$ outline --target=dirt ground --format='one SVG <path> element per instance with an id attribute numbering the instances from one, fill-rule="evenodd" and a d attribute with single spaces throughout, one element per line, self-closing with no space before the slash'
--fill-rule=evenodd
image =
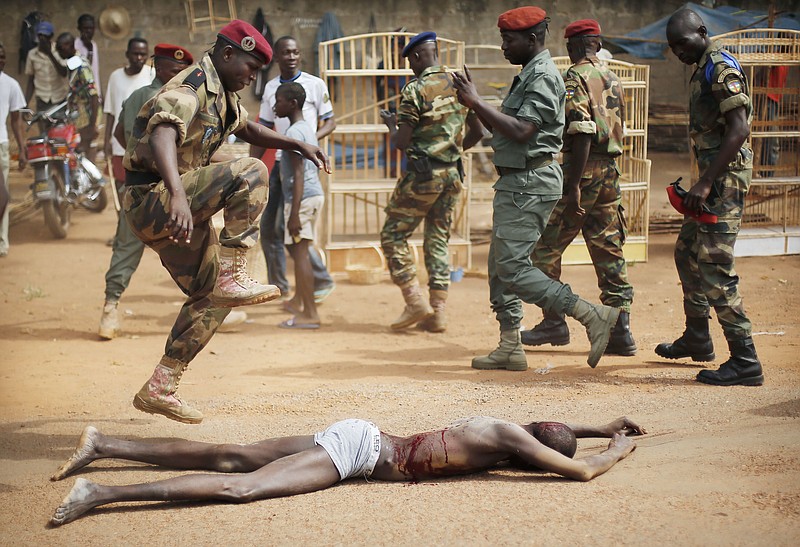
<path id="1" fill-rule="evenodd" d="M 343 278 L 320 310 L 324 326 L 317 332 L 288 332 L 275 326 L 286 317 L 274 303 L 247 309 L 250 319 L 238 332 L 217 335 L 186 372 L 179 392 L 207 416 L 201 425 L 189 426 L 135 411 L 130 401 L 157 362 L 182 297 L 152 252 L 147 252 L 122 302 L 124 336 L 109 342 L 99 342 L 96 334 L 115 215 L 111 207 L 100 215 L 77 212 L 67 240 L 51 240 L 39 215 L 11 228 L 11 253 L 0 262 L 0 544 L 7 545 L 247 545 L 255 544 L 458 545 L 674 544 L 695 545 L 797 545 L 800 540 L 800 370 L 799 358 L 800 257 L 742 258 L 736 261 L 747 310 L 755 326 L 755 341 L 766 372 L 766 384 L 761 388 L 705 386 L 694 381 L 699 365 L 661 360 L 652 350 L 659 342 L 673 339 L 683 328 L 681 293 L 671 257 L 674 235 L 653 236 L 649 262 L 628 269 L 636 291 L 631 324 L 640 350 L 635 357 L 606 357 L 594 371 L 584 364 L 589 345 L 580 325 L 570 321 L 573 344 L 563 348 L 528 349 L 528 372 L 475 371 L 469 359 L 492 348 L 498 339 L 485 279 L 471 275 L 451 287 L 449 332 L 439 335 L 412 330 L 397 334 L 386 327 L 402 306 L 399 291 L 387 280 L 374 286 L 354 286 Z M 52 483 L 47 478 L 70 454 L 86 423 L 126 439 L 162 440 L 180 438 L 218 442 L 252 442 L 268 437 L 314 432 L 341 418 L 360 417 L 376 422 L 383 430 L 401 435 L 432 429 L 469 415 L 489 415 L 520 422 L 543 419 L 602 424 L 624 414 L 636 419 L 651 432 L 638 441 L 638 450 L 606 474 L 588 483 L 571 482 L 551 475 L 505 470 L 427 483 L 368 483 L 356 479 L 322 492 L 237 506 L 216 504 L 135 504 L 106 506 L 56 530 L 45 525 L 75 479 Z M 177 476 L 177 471 L 115 461 L 101 461 L 76 474 L 105 484 L 125 484 Z M 564 276 L 579 294 L 597 300 L 596 280 L 590 266 L 567 267 Z M 604 440 L 583 440 L 577 457 L 601 452 Z M 713 325 L 719 363 L 727 354 L 720 328 Z M 475 249 L 475 268 L 485 269 L 486 246 Z M 15 174 L 11 195 L 24 194 L 25 182 Z M 527 326 L 539 321 L 539 311 L 528 306 Z"/>

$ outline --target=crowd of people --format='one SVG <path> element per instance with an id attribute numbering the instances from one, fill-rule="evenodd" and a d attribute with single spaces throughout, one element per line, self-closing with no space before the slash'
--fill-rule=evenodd
<path id="1" fill-rule="evenodd" d="M 439 61 L 436 33 L 423 31 L 406 42 L 401 52 L 415 76 L 402 88 L 396 109 L 380 111 L 392 145 L 404 155 L 400 177 L 388 204 L 380 239 L 393 282 L 400 288 L 406 307 L 390 327 L 396 331 L 417 325 L 431 332 L 445 332 L 450 263 L 448 245 L 453 212 L 463 186 L 462 153 L 490 133 L 497 176 L 488 262 L 490 303 L 499 325 L 500 341 L 495 350 L 471 360 L 473 369 L 527 370 L 524 345 L 568 345 L 567 315 L 584 325 L 591 345 L 587 363 L 595 368 L 604 354 L 632 356 L 638 351 L 629 322 L 634 294 L 622 250 L 626 235 L 617 161 L 623 150 L 625 107 L 622 82 L 598 55 L 602 47 L 600 23 L 586 18 L 568 24 L 564 36 L 571 66 L 563 75 L 557 71 L 546 45 L 550 20 L 543 9 L 527 6 L 506 11 L 497 18 L 503 53 L 508 62 L 521 68 L 499 110 L 481 97 L 467 67 L 451 74 Z M 235 308 L 279 299 L 291 317 L 278 326 L 289 329 L 320 329 L 318 306 L 336 287 L 314 245 L 314 223 L 325 202 L 318 170 L 331 167 L 318 142 L 336 130 L 334 111 L 325 82 L 300 70 L 298 40 L 284 35 L 272 45 L 252 25 L 236 20 L 221 29 L 212 48 L 196 61 L 185 47 L 156 44 L 151 69 L 149 43 L 139 36 L 128 41 L 125 66 L 113 71 L 103 94 L 104 147 L 122 202 L 107 281 L 99 336 L 110 340 L 120 332 L 117 305 L 147 245 L 152 249 L 187 298 L 174 323 L 157 366 L 132 401 L 137 409 L 188 424 L 200 423 L 204 415 L 176 395 L 184 371 Z M 116 501 L 208 499 L 243 501 L 315 491 L 352 476 L 410 480 L 474 472 L 505 462 L 548 470 L 573 479 L 590 480 L 634 450 L 626 434 L 644 434 L 643 428 L 624 418 L 600 428 L 543 422 L 520 426 L 482 416 L 454 424 L 440 431 L 400 439 L 380 432 L 372 423 L 349 419 L 315 435 L 269 440 L 247 446 L 214 446 L 182 441 L 163 447 L 117 440 L 87 427 L 72 458 L 54 476 L 58 480 L 99 458 L 121 458 L 175 467 L 244 473 L 235 482 L 215 475 L 196 475 L 129 487 L 104 487 L 80 478 L 52 519 L 60 525 L 99 505 Z M 655 352 L 664 358 L 712 361 L 716 357 L 708 329 L 713 306 L 731 351 L 720 368 L 699 371 L 697 381 L 717 385 L 762 385 L 764 378 L 734 271 L 733 250 L 752 173 L 753 154 L 746 142 L 753 111 L 747 79 L 737 60 L 712 41 L 701 18 L 688 8 L 670 17 L 666 39 L 679 61 L 697 67 L 691 80 L 690 130 L 700 175 L 683 200 L 686 213 L 674 252 L 682 288 L 687 330 L 673 342 L 659 344 Z M 98 135 L 100 91 L 93 16 L 78 18 L 79 39 L 65 31 L 53 43 L 54 25 L 42 21 L 36 28 L 39 42 L 26 59 L 27 92 L 4 73 L 5 52 L 0 45 L 0 176 L 8 181 L 7 115 L 20 150 L 20 168 L 26 162 L 19 112 L 35 97 L 38 110 L 70 99 L 87 154 Z M 561 255 L 580 232 L 586 242 L 598 277 L 601 304 L 588 303 L 562 281 Z M 238 95 L 274 55 L 281 73 L 266 85 L 258 119 L 252 122 Z M 422 222 L 429 295 L 426 300 L 407 241 Z M 576 437 L 611 436 L 609 448 L 600 455 L 573 461 Z M 247 274 L 246 255 L 260 237 L 268 268 L 268 285 Z M 231 135 L 250 144 L 250 157 L 228 160 L 217 153 Z M 544 319 L 530 331 L 521 331 L 523 302 L 540 306 Z M 295 296 L 289 298 L 285 253 L 287 247 L 294 263 Z M 282 150 L 270 175 L 261 159 L 269 147 Z M 8 254 L 6 217 L 0 235 L 0 255 Z M 706 206 L 718 216 L 714 224 L 694 213 Z M 210 218 L 222 210 L 225 224 L 218 234 Z M 66 65 L 78 52 L 81 63 Z"/>

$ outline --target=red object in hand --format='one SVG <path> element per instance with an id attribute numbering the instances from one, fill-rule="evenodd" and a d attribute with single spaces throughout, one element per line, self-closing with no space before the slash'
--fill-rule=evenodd
<path id="1" fill-rule="evenodd" d="M 670 203 L 678 212 L 691 217 L 701 223 L 708 224 L 715 224 L 719 221 L 717 215 L 713 214 L 708 207 L 704 203 L 701 212 L 688 210 L 684 205 L 683 201 L 688 192 L 679 185 L 682 178 L 679 178 L 669 185 L 666 189 Z"/>

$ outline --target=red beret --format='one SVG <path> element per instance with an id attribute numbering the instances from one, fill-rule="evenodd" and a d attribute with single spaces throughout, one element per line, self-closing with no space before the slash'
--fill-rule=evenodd
<path id="1" fill-rule="evenodd" d="M 188 65 L 193 64 L 194 60 L 192 54 L 187 50 L 179 46 L 165 43 L 159 43 L 154 48 L 154 57 L 161 57 L 169 59 L 175 62 Z"/>
<path id="2" fill-rule="evenodd" d="M 498 19 L 498 26 L 501 30 L 520 31 L 528 29 L 544 21 L 546 17 L 546 12 L 541 8 L 530 6 L 524 6 L 507 11 L 500 15 Z"/>
<path id="3" fill-rule="evenodd" d="M 583 19 L 570 23 L 566 28 L 564 37 L 569 38 L 574 36 L 593 35 L 597 36 L 601 34 L 600 24 L 596 21 L 591 19 Z"/>
<path id="4" fill-rule="evenodd" d="M 268 64 L 272 59 L 273 54 L 271 46 L 260 32 L 250 24 L 240 20 L 234 20 L 219 31 L 218 37 L 223 39 L 235 47 L 256 57 L 265 64 Z"/>

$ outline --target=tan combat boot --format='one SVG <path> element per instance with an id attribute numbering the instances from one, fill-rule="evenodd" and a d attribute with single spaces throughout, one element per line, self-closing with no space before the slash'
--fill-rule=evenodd
<path id="1" fill-rule="evenodd" d="M 610 339 L 611 332 L 617 322 L 620 313 L 620 309 L 602 305 L 595 305 L 579 298 L 571 311 L 566 314 L 576 319 L 585 327 L 591 346 L 587 362 L 591 368 L 596 367 L 606 348 Z"/>
<path id="2" fill-rule="evenodd" d="M 113 339 L 119 335 L 120 330 L 120 326 L 118 314 L 118 301 L 110 301 L 106 300 L 103 307 L 98 334 L 102 339 L 109 340 Z"/>
<path id="3" fill-rule="evenodd" d="M 400 287 L 406 304 L 404 311 L 396 320 L 391 323 L 391 328 L 395 330 L 403 329 L 413 325 L 421 321 L 434 314 L 434 310 L 424 299 L 418 281 L 415 279 Z"/>
<path id="4" fill-rule="evenodd" d="M 151 377 L 134 397 L 132 406 L 141 411 L 152 414 L 159 414 L 176 421 L 189 424 L 199 424 L 203 419 L 202 413 L 182 401 L 177 397 L 176 392 L 182 375 L 188 364 L 164 356 L 156 367 Z"/>
<path id="5" fill-rule="evenodd" d="M 501 330 L 500 337 L 500 341 L 498 347 L 488 355 L 479 357 L 473 358 L 472 363 L 472 368 L 486 370 L 502 369 L 516 371 L 523 371 L 527 369 L 527 363 L 526 356 L 521 341 L 520 333 L 519 329 Z"/>
<path id="6" fill-rule="evenodd" d="M 278 298 L 281 294 L 277 286 L 269 285 L 264 285 L 252 279 L 247 272 L 246 249 L 227 247 L 221 246 L 219 254 L 220 269 L 211 298 L 212 304 L 217 307 L 233 307 L 256 304 L 269 301 Z"/>
<path id="7" fill-rule="evenodd" d="M 447 326 L 447 319 L 445 313 L 446 303 L 448 295 L 448 291 L 444 290 L 430 290 L 430 304 L 435 314 L 418 323 L 421 328 L 429 332 L 440 333 L 445 331 Z"/>

